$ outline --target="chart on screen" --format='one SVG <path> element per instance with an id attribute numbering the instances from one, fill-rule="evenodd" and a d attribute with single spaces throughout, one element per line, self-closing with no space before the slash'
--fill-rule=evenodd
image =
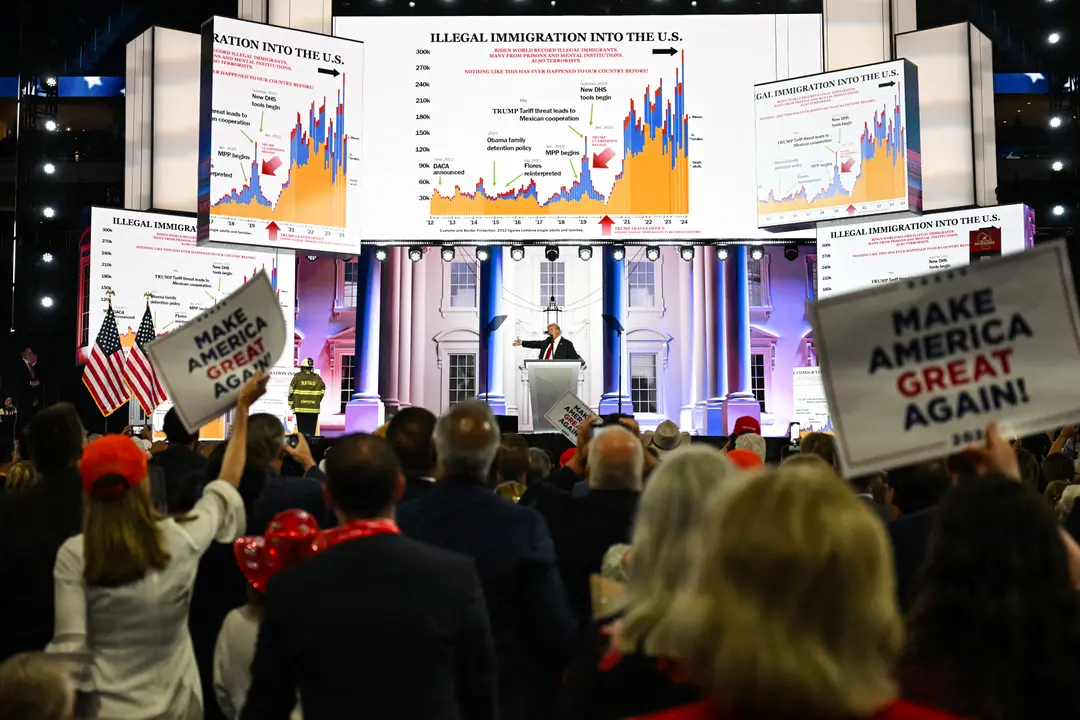
<path id="1" fill-rule="evenodd" d="M 365 76 L 364 175 L 365 237 L 428 240 L 509 234 L 553 241 L 613 237 L 698 238 L 757 232 L 752 186 L 742 189 L 753 172 L 753 149 L 743 138 L 753 131 L 752 84 L 787 75 L 789 67 L 776 68 L 775 48 L 782 43 L 790 67 L 820 67 L 820 16 L 792 16 L 547 17 L 337 18 L 335 33 L 363 41 L 369 57 L 380 57 L 380 69 Z M 407 115 L 376 106 L 378 98 L 404 97 L 411 110 Z M 741 71 L 719 80 L 711 68 L 737 64 Z"/>
<path id="2" fill-rule="evenodd" d="M 203 63 L 204 102 L 201 107 L 200 166 L 200 240 L 283 247 L 312 252 L 355 254 L 360 242 L 360 189 L 359 172 L 361 134 L 363 47 L 361 43 L 215 16 L 204 26 L 203 43 L 212 50 L 213 63 Z"/>

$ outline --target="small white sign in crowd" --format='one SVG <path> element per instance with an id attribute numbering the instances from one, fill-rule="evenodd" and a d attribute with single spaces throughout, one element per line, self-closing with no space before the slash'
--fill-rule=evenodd
<path id="1" fill-rule="evenodd" d="M 571 392 L 566 392 L 558 402 L 543 416 L 564 435 L 567 439 L 576 444 L 578 429 L 586 419 L 595 416 L 587 404 Z"/>

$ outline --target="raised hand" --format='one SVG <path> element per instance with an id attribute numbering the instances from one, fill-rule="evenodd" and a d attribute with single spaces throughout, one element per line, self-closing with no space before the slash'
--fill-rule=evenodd
<path id="1" fill-rule="evenodd" d="M 521 346 L 522 343 L 520 337 L 518 337 L 512 342 L 513 346 Z"/>

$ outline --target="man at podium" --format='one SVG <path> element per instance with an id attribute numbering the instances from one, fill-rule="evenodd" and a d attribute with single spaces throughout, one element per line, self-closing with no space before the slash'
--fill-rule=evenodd
<path id="1" fill-rule="evenodd" d="M 533 341 L 522 341 L 519 337 L 514 340 L 513 345 L 540 350 L 539 359 L 552 360 L 579 360 L 580 358 L 572 342 L 561 337 L 561 329 L 557 324 L 551 323 L 547 328 L 546 332 L 547 338 L 543 340 Z"/>

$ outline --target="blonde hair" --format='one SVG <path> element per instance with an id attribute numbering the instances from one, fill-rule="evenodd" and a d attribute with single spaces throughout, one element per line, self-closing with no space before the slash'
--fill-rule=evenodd
<path id="1" fill-rule="evenodd" d="M 662 626 L 670 614 L 678 591 L 685 584 L 696 546 L 700 544 L 708 501 L 727 479 L 740 471 L 720 452 L 710 447 L 690 447 L 670 453 L 651 475 L 638 505 L 630 552 L 632 557 L 625 598 L 627 607 L 620 636 L 620 649 L 627 653 L 636 651 L 641 643 L 646 654 L 657 654 L 657 638 L 663 634 Z"/>
<path id="2" fill-rule="evenodd" d="M 10 657 L 0 665 L 0 720 L 67 720 L 74 717 L 74 689 L 64 663 L 43 653 L 21 653 Z"/>
<path id="3" fill-rule="evenodd" d="M 84 579 L 87 586 L 115 587 L 142 579 L 149 570 L 163 570 L 170 560 L 158 522 L 160 518 L 152 506 L 146 481 L 113 499 L 86 498 L 83 527 L 84 561 Z M 109 482 L 107 476 L 97 482 Z"/>
<path id="4" fill-rule="evenodd" d="M 26 490 L 32 487 L 36 484 L 37 478 L 32 463 L 29 461 L 24 460 L 15 463 L 8 468 L 6 472 L 5 485 L 5 491 L 9 496 Z"/>
<path id="5" fill-rule="evenodd" d="M 836 440 L 834 436 L 825 433 L 815 432 L 807 435 L 801 439 L 799 445 L 801 454 L 808 455 L 815 455 L 820 457 L 831 466 L 835 468 L 838 467 L 836 444 Z"/>
<path id="6" fill-rule="evenodd" d="M 895 597 L 892 562 L 883 524 L 834 475 L 812 465 L 790 464 L 733 482 L 714 499 L 706 513 L 703 551 L 697 559 L 694 583 L 681 596 L 671 615 L 676 619 L 663 640 L 666 654 L 678 658 L 721 707 L 740 714 L 785 717 L 867 717 L 897 697 L 892 672 L 902 641 L 902 624 Z"/>
<path id="7" fill-rule="evenodd" d="M 781 465 L 787 468 L 796 468 L 801 471 L 806 472 L 810 472 L 814 471 L 823 473 L 827 473 L 834 478 L 838 478 L 836 471 L 826 460 L 819 455 L 801 452 L 790 455 L 782 461 Z"/>

